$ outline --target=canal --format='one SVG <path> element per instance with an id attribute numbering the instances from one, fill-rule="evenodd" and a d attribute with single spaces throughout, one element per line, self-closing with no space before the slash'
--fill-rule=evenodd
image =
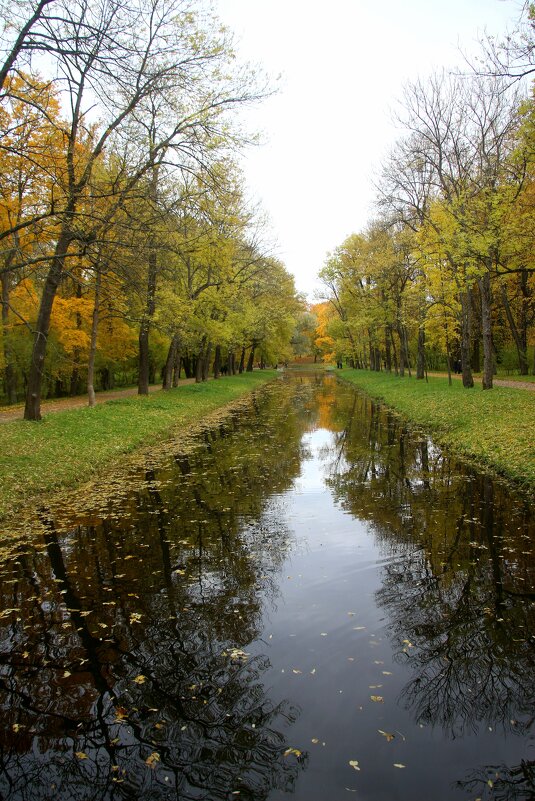
<path id="1" fill-rule="evenodd" d="M 533 508 L 525 496 L 449 457 L 424 434 L 409 430 L 394 414 L 330 375 L 302 374 L 285 375 L 252 395 L 184 445 L 169 445 L 160 458 L 136 467 L 89 509 L 40 510 L 40 524 L 12 546 L 0 569 L 0 797 L 6 801 L 144 799 L 287 801 L 439 801 L 535 798 L 535 577 Z"/>

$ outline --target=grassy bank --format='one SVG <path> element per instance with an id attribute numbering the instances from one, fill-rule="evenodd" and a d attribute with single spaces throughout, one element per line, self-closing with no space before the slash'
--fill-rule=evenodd
<path id="1" fill-rule="evenodd" d="M 535 395 L 529 390 L 500 387 L 484 392 L 479 386 L 467 391 L 458 380 L 449 387 L 447 378 L 430 377 L 428 383 L 405 377 L 401 379 L 388 374 L 354 370 L 343 370 L 338 373 L 373 397 L 381 399 L 409 420 L 433 433 L 435 440 L 461 456 L 467 457 L 517 482 L 535 489 Z"/>
<path id="2" fill-rule="evenodd" d="M 265 370 L 198 384 L 191 384 L 166 392 L 158 392 L 146 397 L 128 397 L 103 403 L 91 408 L 81 408 L 49 414 L 39 423 L 17 421 L 0 425 L 0 520 L 5 520 L 23 507 L 64 487 L 72 487 L 93 477 L 101 470 L 142 446 L 154 443 L 179 429 L 186 429 L 211 412 L 232 402 L 275 376 L 275 371 Z"/>

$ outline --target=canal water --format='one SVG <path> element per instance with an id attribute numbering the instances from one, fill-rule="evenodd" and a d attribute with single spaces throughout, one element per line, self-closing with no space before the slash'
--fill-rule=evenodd
<path id="1" fill-rule="evenodd" d="M 52 515 L 41 509 L 41 530 L 19 541 L 1 567 L 0 656 L 0 797 L 6 801 L 141 799 L 284 801 L 439 801 L 535 798 L 535 578 L 533 509 L 524 496 L 450 458 L 421 433 L 409 431 L 396 416 L 332 376 L 297 374 L 265 386 L 183 449 L 176 445 L 118 487 L 115 498 L 81 514 Z"/>

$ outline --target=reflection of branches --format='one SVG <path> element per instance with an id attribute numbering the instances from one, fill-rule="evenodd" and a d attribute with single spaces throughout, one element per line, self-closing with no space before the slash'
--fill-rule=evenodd
<path id="1" fill-rule="evenodd" d="M 239 792 L 241 798 L 262 800 L 274 787 L 289 791 L 305 762 L 286 752 L 283 728 L 294 721 L 298 711 L 268 698 L 261 679 L 269 664 L 263 656 L 242 655 L 241 649 L 257 637 L 262 598 L 276 591 L 273 578 L 290 544 L 275 502 L 266 501 L 273 489 L 283 492 L 299 471 L 301 423 L 281 402 L 277 387 L 251 418 L 236 419 L 205 436 L 192 452 L 145 472 L 145 487 L 138 496 L 125 496 L 102 523 L 93 513 L 93 525 L 58 534 L 52 522 L 46 523 L 43 548 L 13 562 L 14 584 L 3 585 L 6 614 L 0 634 L 0 701 L 5 710 L 0 729 L 0 791 L 4 799 L 35 801 L 53 796 L 77 799 L 142 798 L 228 799 L 230 792 Z M 277 426 L 269 419 L 282 411 Z"/>
<path id="2" fill-rule="evenodd" d="M 475 793 L 484 801 L 492 798 L 493 801 L 531 801 L 535 796 L 535 761 L 522 760 L 519 765 L 513 766 L 502 765 L 496 766 L 489 766 L 476 772 L 465 780 L 458 782 L 459 786 L 468 792 Z"/>
<path id="3" fill-rule="evenodd" d="M 529 603 L 529 588 L 533 574 L 533 555 L 522 542 L 531 543 L 535 535 L 522 498 L 515 499 L 487 476 L 480 477 L 464 465 L 457 464 L 421 436 L 408 436 L 407 430 L 382 408 L 359 397 L 352 428 L 339 441 L 343 446 L 331 455 L 329 483 L 340 504 L 349 511 L 372 521 L 377 538 L 398 557 L 384 568 L 383 585 L 376 598 L 388 610 L 399 659 L 409 660 L 414 675 L 401 696 L 419 722 L 440 726 L 452 736 L 474 729 L 484 720 L 519 734 L 528 732 L 535 667 L 532 642 L 527 638 L 534 625 L 534 609 Z M 522 582 L 525 600 L 518 594 Z"/>

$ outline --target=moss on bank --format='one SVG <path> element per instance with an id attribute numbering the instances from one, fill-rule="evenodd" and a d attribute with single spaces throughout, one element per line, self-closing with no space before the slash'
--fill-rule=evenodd
<path id="1" fill-rule="evenodd" d="M 479 386 L 466 390 L 458 380 L 449 387 L 447 378 L 430 377 L 428 382 L 406 377 L 400 378 L 390 374 L 355 370 L 342 370 L 337 374 L 354 384 L 372 397 L 380 399 L 408 419 L 432 433 L 437 441 L 457 454 L 490 468 L 516 482 L 535 489 L 535 396 L 532 391 L 513 388 L 499 387 L 484 392 Z"/>

